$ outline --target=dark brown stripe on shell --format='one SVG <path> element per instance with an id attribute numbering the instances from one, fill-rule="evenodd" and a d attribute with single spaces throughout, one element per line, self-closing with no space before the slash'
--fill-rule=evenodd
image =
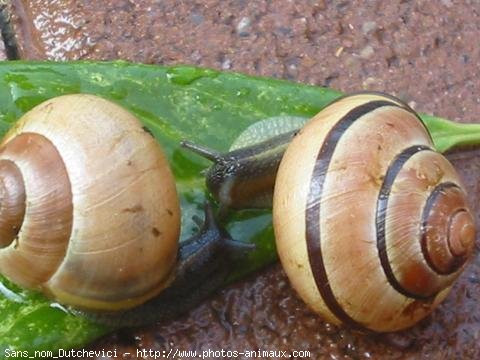
<path id="1" fill-rule="evenodd" d="M 427 247 L 427 237 L 426 231 L 428 227 L 428 219 L 431 211 L 436 202 L 437 198 L 446 190 L 450 188 L 455 188 L 460 189 L 458 185 L 452 182 L 446 182 L 440 184 L 436 186 L 427 199 L 422 215 L 421 230 L 421 247 L 424 258 L 427 263 L 431 269 L 440 275 L 448 275 L 453 273 L 459 269 L 464 263 L 464 258 L 462 257 L 459 258 L 459 262 L 454 264 L 448 271 L 443 271 L 437 267 L 436 267 L 429 254 Z M 449 238 L 447 238 L 447 245 L 449 242 Z M 465 209 L 459 209 L 462 210 L 467 210 Z"/>
<path id="2" fill-rule="evenodd" d="M 387 100 L 386 101 L 390 100 L 399 104 L 395 104 L 395 105 L 409 112 L 413 115 L 420 121 L 428 135 L 429 139 L 433 142 L 433 140 L 431 136 L 430 131 L 425 124 L 418 114 L 406 103 L 402 100 L 392 95 L 379 91 L 372 91 L 360 90 L 345 94 L 340 96 L 328 104 L 330 105 L 336 103 L 344 99 L 357 95 L 369 95 L 383 97 Z"/>
<path id="3" fill-rule="evenodd" d="M 387 279 L 391 286 L 398 292 L 408 297 L 416 299 L 423 299 L 430 298 L 430 296 L 424 296 L 413 293 L 404 288 L 400 282 L 396 278 L 391 267 L 386 247 L 386 220 L 389 198 L 392 186 L 398 174 L 406 162 L 415 154 L 421 151 L 435 151 L 427 146 L 420 145 L 407 148 L 397 155 L 389 167 L 386 174 L 380 190 L 377 202 L 376 215 L 376 223 L 377 245 L 378 252 L 381 264 Z"/>
<path id="4" fill-rule="evenodd" d="M 366 327 L 354 319 L 344 310 L 337 300 L 329 283 L 328 277 L 323 260 L 323 256 L 321 246 L 321 233 L 320 226 L 321 200 L 323 193 L 323 188 L 328 168 L 338 142 L 347 129 L 357 120 L 363 116 L 381 107 L 388 106 L 401 107 L 394 102 L 378 100 L 365 103 L 352 109 L 337 122 L 328 133 L 319 151 L 311 178 L 305 213 L 306 229 L 306 241 L 307 249 L 310 265 L 315 282 L 324 302 L 330 311 L 342 322 L 354 328 L 363 329 Z"/>

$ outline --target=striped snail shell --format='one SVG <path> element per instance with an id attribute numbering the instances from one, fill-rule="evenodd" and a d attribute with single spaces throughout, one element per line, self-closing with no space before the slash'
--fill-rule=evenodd
<path id="1" fill-rule="evenodd" d="M 177 256 L 180 221 L 179 206 L 174 180 L 166 158 L 159 145 L 132 114 L 115 104 L 91 95 L 66 95 L 46 101 L 25 114 L 7 134 L 0 145 L 0 272 L 15 283 L 28 288 L 39 289 L 60 303 L 84 309 L 112 311 L 131 308 L 153 297 L 169 284 Z"/>
<path id="2" fill-rule="evenodd" d="M 462 183 L 452 165 L 440 154 L 435 151 L 429 133 L 420 119 L 411 109 L 396 98 L 374 93 L 364 93 L 341 98 L 322 110 L 301 130 L 288 147 L 281 161 L 275 185 L 273 205 L 274 227 L 278 252 L 284 268 L 294 288 L 310 307 L 333 323 L 344 323 L 354 328 L 385 332 L 407 328 L 426 316 L 444 299 L 472 253 L 475 239 L 475 225 Z"/>

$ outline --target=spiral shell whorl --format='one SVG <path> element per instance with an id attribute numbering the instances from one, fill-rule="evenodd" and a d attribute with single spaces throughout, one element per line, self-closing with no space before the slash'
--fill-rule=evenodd
<path id="1" fill-rule="evenodd" d="M 274 197 L 274 226 L 280 258 L 293 285 L 306 302 L 330 321 L 346 323 L 353 327 L 382 331 L 391 331 L 407 327 L 424 317 L 444 298 L 472 250 L 474 237 L 474 225 L 460 180 L 453 168 L 443 156 L 433 151 L 433 144 L 426 128 L 410 108 L 396 99 L 376 94 L 360 94 L 343 98 L 328 106 L 306 125 L 288 148 L 279 168 Z M 454 229 L 461 229 L 461 235 L 452 236 Z"/>
<path id="2" fill-rule="evenodd" d="M 25 187 L 21 173 L 17 166 L 12 161 L 6 160 L 1 160 L 0 163 L 0 248 L 10 245 L 15 239 L 23 222 L 25 211 Z"/>
<path id="3" fill-rule="evenodd" d="M 158 293 L 169 283 L 177 252 L 180 218 L 174 180 L 167 161 L 158 144 L 134 116 L 119 106 L 97 97 L 83 94 L 63 96 L 46 101 L 24 115 L 3 139 L 0 158 L 15 162 L 25 183 L 26 205 L 25 215 L 17 240 L 0 250 L 0 272 L 20 285 L 40 289 L 61 303 L 91 310 L 113 310 L 130 308 L 145 301 Z"/>
<path id="4" fill-rule="evenodd" d="M 9 162 L 15 165 L 21 175 L 16 180 L 22 180 L 20 186 L 24 186 L 24 197 L 17 200 L 24 202 L 17 205 L 25 208 L 25 215 L 18 219 L 19 226 L 15 241 L 8 247 L 0 252 L 0 269 L 2 273 L 20 285 L 30 287 L 34 287 L 48 280 L 56 270 L 65 254 L 72 225 L 72 199 L 69 179 L 60 155 L 51 142 L 42 135 L 26 132 L 17 135 L 7 143 L 3 143 L 0 154 L 1 162 Z"/>

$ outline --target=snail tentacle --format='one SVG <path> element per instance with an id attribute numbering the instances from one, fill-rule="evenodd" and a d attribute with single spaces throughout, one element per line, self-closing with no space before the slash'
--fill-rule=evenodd
<path id="1" fill-rule="evenodd" d="M 223 161 L 224 157 L 222 154 L 208 147 L 197 144 L 191 142 L 186 140 L 182 140 L 180 143 L 181 146 L 191 151 L 196 153 L 201 156 L 214 162 L 219 162 Z"/>

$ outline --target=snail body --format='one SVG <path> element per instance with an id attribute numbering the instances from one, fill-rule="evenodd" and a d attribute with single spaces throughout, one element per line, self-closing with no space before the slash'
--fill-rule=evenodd
<path id="1" fill-rule="evenodd" d="M 20 286 L 40 290 L 56 302 L 89 312 L 124 313 L 149 301 L 169 287 L 178 288 L 185 280 L 186 271 L 182 270 L 186 264 L 195 268 L 216 256 L 198 247 L 186 256 L 179 255 L 183 246 L 179 246 L 180 210 L 174 179 L 165 155 L 159 145 L 134 116 L 116 104 L 92 95 L 79 94 L 58 97 L 44 102 L 25 114 L 7 134 L 0 144 L 0 273 Z"/>
<path id="2" fill-rule="evenodd" d="M 282 159 L 276 179 L 273 209 L 275 235 L 279 257 L 293 286 L 308 305 L 333 323 L 344 323 L 352 327 L 382 332 L 399 330 L 410 326 L 426 316 L 445 298 L 454 281 L 460 274 L 473 250 L 475 235 L 475 225 L 462 183 L 451 164 L 440 154 L 434 151 L 430 135 L 418 116 L 406 105 L 395 98 L 369 93 L 344 97 L 325 108 L 303 128 L 288 147 Z"/>
<path id="3" fill-rule="evenodd" d="M 203 156 L 213 161 L 213 165 L 207 170 L 206 181 L 207 188 L 220 203 L 221 213 L 229 209 L 256 208 L 266 208 L 271 207 L 276 174 L 282 157 L 287 146 L 295 135 L 295 132 L 289 132 L 260 143 L 223 154 L 214 152 L 209 149 L 186 141 L 182 141 L 182 146 Z"/>
<path id="4" fill-rule="evenodd" d="M 271 208 L 276 174 L 282 157 L 288 145 L 305 122 L 305 118 L 293 116 L 279 116 L 256 122 L 239 135 L 227 153 L 221 153 L 203 146 L 186 141 L 182 141 L 182 146 L 212 161 L 213 165 L 206 171 L 206 185 L 208 189 L 219 202 L 222 214 L 228 209 L 259 208 Z"/>

